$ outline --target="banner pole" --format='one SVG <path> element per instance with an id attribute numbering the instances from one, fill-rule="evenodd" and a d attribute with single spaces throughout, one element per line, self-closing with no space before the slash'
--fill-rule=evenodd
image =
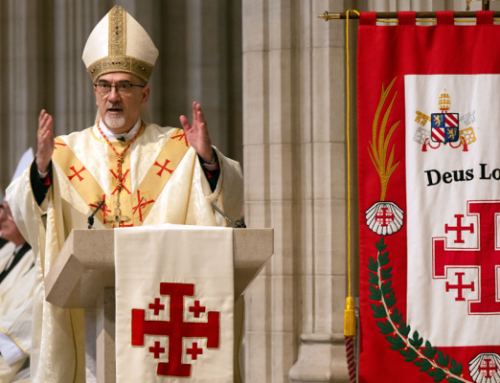
<path id="1" fill-rule="evenodd" d="M 352 337 L 356 336 L 356 321 L 354 304 L 354 300 L 351 294 L 351 210 L 351 193 L 350 186 L 351 182 L 350 171 L 350 92 L 349 51 L 349 13 L 353 12 L 359 16 L 359 12 L 355 10 L 348 10 L 346 14 L 348 17 L 346 20 L 346 93 L 347 97 L 346 104 L 346 134 L 347 168 L 347 230 L 348 242 L 347 246 L 348 286 L 348 292 L 346 300 L 346 304 L 344 314 L 344 336 L 348 337 Z"/>
<path id="2" fill-rule="evenodd" d="M 316 16 L 326 21 L 333 20 L 347 19 L 348 12 L 333 13 L 326 11 L 322 14 Z M 376 19 L 398 19 L 398 12 L 376 12 Z M 454 18 L 476 19 L 476 12 L 458 11 L 460 12 L 454 12 Z M 416 12 L 416 18 L 418 23 L 419 21 L 418 19 L 436 19 L 436 12 Z M 351 19 L 359 19 L 359 14 L 354 13 L 350 13 L 348 17 Z M 500 18 L 500 11 L 493 11 L 493 18 Z M 427 20 L 421 20 L 420 22 L 430 22 Z M 467 21 L 472 22 L 473 20 Z"/>
<path id="3" fill-rule="evenodd" d="M 353 339 L 356 335 L 356 319 L 354 301 L 351 292 L 352 283 L 351 276 L 351 187 L 351 181 L 350 166 L 351 162 L 350 153 L 350 74 L 349 31 L 349 13 L 360 14 L 355 10 L 348 10 L 346 22 L 346 98 L 346 137 L 347 171 L 347 230 L 348 242 L 347 246 L 348 286 L 348 291 L 344 313 L 344 332 L 347 362 L 348 366 L 349 382 L 356 383 L 356 361 L 354 351 L 354 343 Z"/>

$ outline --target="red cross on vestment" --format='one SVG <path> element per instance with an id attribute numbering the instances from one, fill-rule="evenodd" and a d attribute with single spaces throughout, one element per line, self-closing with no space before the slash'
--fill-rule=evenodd
<path id="1" fill-rule="evenodd" d="M 147 207 L 147 205 L 154 203 L 155 201 L 151 199 L 152 200 L 147 201 L 146 197 L 141 197 L 140 192 L 141 191 L 137 190 L 137 205 L 133 207 L 133 214 L 135 215 L 138 210 L 139 214 L 139 218 L 141 222 L 143 221 L 142 212 L 143 209 Z"/>
<path id="2" fill-rule="evenodd" d="M 120 221 L 119 227 L 133 227 L 133 224 L 126 225 L 123 221 L 121 223 Z M 114 223 L 113 226 L 114 228 Z"/>
<path id="3" fill-rule="evenodd" d="M 83 165 L 82 167 L 78 172 L 75 167 L 76 166 L 72 166 L 71 168 L 70 166 L 70 170 L 72 170 L 74 174 L 73 174 L 69 176 L 68 177 L 70 181 L 75 177 L 78 177 L 79 182 L 80 182 L 85 179 L 79 174 L 86 170 L 86 169 Z"/>
<path id="4" fill-rule="evenodd" d="M 472 223 L 468 226 L 462 226 L 462 218 L 465 216 L 461 214 L 457 214 L 453 216 L 457 219 L 457 225 L 456 227 L 450 226 L 447 224 L 445 224 L 445 233 L 447 233 L 450 231 L 455 231 L 457 232 L 457 236 L 455 240 L 454 239 L 454 243 L 464 243 L 464 241 L 462 238 L 462 232 L 464 231 L 468 231 L 473 234 L 474 232 L 474 227 Z"/>
<path id="5" fill-rule="evenodd" d="M 497 302 L 496 296 L 497 284 L 497 269 L 500 265 L 500 249 L 496 243 L 497 228 L 496 221 L 496 215 L 500 213 L 500 201 L 468 201 L 469 214 L 477 215 L 479 227 L 476 231 L 479 235 L 477 249 L 446 249 L 446 239 L 442 238 L 433 238 L 433 258 L 434 278 L 442 279 L 447 277 L 447 268 L 455 267 L 466 268 L 473 268 L 479 271 L 479 301 L 469 302 L 469 314 L 500 314 L 500 302 Z"/>
<path id="6" fill-rule="evenodd" d="M 218 348 L 220 339 L 220 313 L 212 311 L 207 313 L 207 323 L 189 322 L 184 322 L 184 297 L 190 297 L 194 295 L 194 284 L 172 283 L 160 283 L 160 295 L 166 296 L 170 296 L 169 321 L 145 321 L 145 310 L 141 309 L 132 309 L 132 327 L 131 342 L 132 346 L 145 346 L 145 335 L 156 336 L 168 336 L 168 363 L 164 362 L 158 363 L 157 370 L 157 375 L 181 377 L 191 377 L 191 365 L 182 363 L 182 356 L 183 338 L 207 338 L 207 348 Z M 192 351 L 193 359 L 197 359 L 193 355 L 202 354 L 197 351 L 197 344 Z"/>
<path id="7" fill-rule="evenodd" d="M 193 342 L 192 347 L 193 348 L 188 348 L 186 349 L 186 353 L 191 355 L 192 360 L 197 360 L 197 356 L 202 354 L 203 353 L 203 349 L 197 347 L 197 342 Z"/>
<path id="8" fill-rule="evenodd" d="M 182 142 L 183 138 L 184 139 L 186 147 L 189 147 L 189 145 L 186 134 L 184 131 L 183 133 L 172 137 L 172 139 L 176 139 L 177 138 L 179 142 Z"/>
<path id="9" fill-rule="evenodd" d="M 166 159 L 164 165 L 159 164 L 156 160 L 154 164 L 155 166 L 159 166 L 160 168 L 159 172 L 156 174 L 161 177 L 164 170 L 170 173 L 171 175 L 173 172 L 173 170 L 167 169 L 167 166 L 169 162 L 171 162 L 170 160 Z"/>
<path id="10" fill-rule="evenodd" d="M 103 217 L 103 224 L 106 224 L 106 216 L 110 214 L 107 214 L 112 212 L 110 211 L 112 210 L 108 209 L 106 202 L 105 202 L 101 208 L 100 211 L 102 211 Z M 106 201 L 106 195 L 102 195 L 102 200 L 92 204 L 93 203 L 89 204 L 90 207 L 97 208 L 103 200 Z"/>
<path id="11" fill-rule="evenodd" d="M 484 361 L 483 361 L 478 369 L 484 377 L 488 378 L 492 378 L 494 376 L 489 373 L 492 371 L 496 373 L 498 370 L 498 368 L 494 362 L 492 365 L 490 365 L 491 359 L 484 359 Z"/>
<path id="12" fill-rule="evenodd" d="M 379 210 L 375 217 L 377 221 L 382 227 L 386 227 L 391 223 L 393 222 L 394 218 L 394 214 L 390 212 L 388 212 L 388 207 L 384 207 Z"/>
<path id="13" fill-rule="evenodd" d="M 125 185 L 126 181 L 126 177 L 130 170 L 131 169 L 127 169 L 125 173 L 124 172 L 122 176 L 120 181 L 119 179 L 119 175 L 115 174 L 115 173 L 111 168 L 110 171 L 114 177 L 117 181 L 116 186 L 112 193 L 110 194 L 114 195 L 118 190 L 119 192 L 120 187 L 124 189 L 128 194 L 132 194 L 131 193 L 127 188 Z"/>
<path id="14" fill-rule="evenodd" d="M 54 150 L 56 150 L 57 151 L 59 147 L 63 147 L 68 145 L 65 145 L 67 144 L 61 143 L 54 141 Z"/>

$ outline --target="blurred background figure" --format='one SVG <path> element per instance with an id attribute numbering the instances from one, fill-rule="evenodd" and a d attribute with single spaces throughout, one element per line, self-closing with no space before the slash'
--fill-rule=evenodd
<path id="1" fill-rule="evenodd" d="M 34 264 L 34 257 L 30 246 L 26 241 L 20 232 L 11 214 L 7 201 L 4 201 L 0 208 L 0 222 L 1 238 L 9 242 L 0 250 L 0 298 L 9 290 L 10 290 L 17 280 L 23 276 Z"/>
<path id="2" fill-rule="evenodd" d="M 0 230 L 0 252 L 4 246 L 9 242 L 1 237 L 1 227 Z M 2 191 L 0 189 L 0 201 L 2 201 L 4 200 L 4 196 Z M 2 253 L 0 253 L 0 260 L 2 256 Z"/>
<path id="3" fill-rule="evenodd" d="M 29 382 L 30 373 L 29 364 L 29 356 L 31 349 L 32 319 L 33 305 L 33 293 L 35 289 L 35 270 L 34 265 L 35 257 L 30 245 L 26 241 L 16 225 L 10 210 L 8 202 L 4 200 L 3 192 L 1 196 L 0 213 L 0 358 L 0 382 Z M 29 166 L 33 160 L 33 152 L 30 148 L 20 160 L 12 180 L 20 176 Z"/>

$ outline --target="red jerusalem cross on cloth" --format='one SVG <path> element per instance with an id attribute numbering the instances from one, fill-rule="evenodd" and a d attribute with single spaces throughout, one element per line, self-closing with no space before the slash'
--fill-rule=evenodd
<path id="1" fill-rule="evenodd" d="M 207 315 L 208 319 L 207 323 L 185 322 L 183 317 L 184 309 L 184 297 L 194 296 L 194 284 L 170 283 L 160 283 L 160 294 L 164 296 L 170 296 L 170 300 L 169 321 L 145 321 L 145 310 L 137 309 L 132 309 L 132 346 L 144 346 L 146 335 L 153 336 L 168 336 L 168 358 L 169 362 L 158 362 L 157 375 L 180 377 L 187 377 L 191 376 L 191 365 L 182 363 L 182 342 L 183 338 L 195 337 L 196 338 L 203 337 L 207 338 L 207 348 L 219 348 L 220 315 L 219 312 L 210 311 Z M 197 359 L 197 355 L 201 353 L 197 348 L 197 344 L 195 342 L 193 348 L 190 352 L 193 359 Z"/>
<path id="2" fill-rule="evenodd" d="M 483 363 L 478 367 L 478 370 L 482 373 L 485 378 L 489 378 L 493 377 L 492 373 L 496 373 L 498 371 L 498 367 L 493 363 L 491 359 L 484 359 Z"/>
<path id="3" fill-rule="evenodd" d="M 357 56 L 351 54 L 350 60 L 357 60 L 357 148 L 359 215 L 359 310 L 360 326 L 359 383 L 392 383 L 463 382 L 478 383 L 478 365 L 472 363 L 479 354 L 500 355 L 500 218 L 500 162 L 498 158 L 500 143 L 500 123 L 497 91 L 500 87 L 500 49 L 492 49 L 500 43 L 500 25 L 494 25 L 492 11 L 477 11 L 475 25 L 466 28 L 455 21 L 453 12 L 436 12 L 436 23 L 431 26 L 418 26 L 415 12 L 398 12 L 396 24 L 379 24 L 375 12 L 361 12 L 358 31 Z M 442 117 L 444 133 L 451 138 L 446 142 L 432 142 L 432 127 L 437 126 L 431 117 Z M 494 364 L 484 363 L 481 373 L 487 374 L 486 368 Z"/>
<path id="4" fill-rule="evenodd" d="M 475 268 L 479 271 L 479 279 L 480 285 L 478 289 L 480 293 L 478 301 L 470 302 L 469 311 L 472 314 L 500 314 L 500 304 L 497 293 L 498 289 L 498 270 L 500 267 L 500 249 L 497 240 L 497 216 L 500 215 L 500 201 L 471 201 L 468 206 L 470 214 L 477 214 L 479 223 L 479 227 L 478 250 L 464 249 L 465 250 L 454 249 L 447 249 L 445 239 L 434 239 L 433 243 L 434 275 L 435 278 L 443 278 L 447 276 L 447 268 L 457 266 Z M 462 289 L 465 288 L 473 289 L 473 285 L 462 285 L 462 279 L 463 273 L 456 273 L 459 278 L 458 289 L 458 298 L 455 300 L 463 300 L 462 295 Z"/>
<path id="5" fill-rule="evenodd" d="M 388 212 L 388 208 L 384 207 L 379 210 L 376 216 L 377 221 L 379 222 L 382 227 L 387 226 L 393 221 L 394 217 L 394 215 L 390 212 Z"/>
<path id="6" fill-rule="evenodd" d="M 474 233 L 474 228 L 472 224 L 468 226 L 462 226 L 462 222 L 463 215 L 459 214 L 456 214 L 455 217 L 457 221 L 457 225 L 456 227 L 450 226 L 447 224 L 445 224 L 445 233 L 447 233 L 450 231 L 456 231 L 457 233 L 456 239 L 453 243 L 464 243 L 464 241 L 462 238 L 462 233 L 463 231 L 467 231 L 471 233 Z"/>

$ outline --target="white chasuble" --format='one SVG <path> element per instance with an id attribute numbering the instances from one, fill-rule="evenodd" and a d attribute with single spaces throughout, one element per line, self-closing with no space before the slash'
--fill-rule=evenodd
<path id="1" fill-rule="evenodd" d="M 29 168 L 8 187 L 7 196 L 14 218 L 21 232 L 31 245 L 36 256 L 35 264 L 37 285 L 34 298 L 32 351 L 31 358 L 31 375 L 33 383 L 60 382 L 85 383 L 84 317 L 83 310 L 58 308 L 45 300 L 44 279 L 58 255 L 67 237 L 73 229 L 86 229 L 88 216 L 95 210 L 96 203 L 105 200 L 105 214 L 100 211 L 96 216 L 94 227 L 98 229 L 111 228 L 106 216 L 116 208 L 116 162 L 111 161 L 109 145 L 90 129 L 56 138 L 56 147 L 53 159 L 53 182 L 42 205 L 38 206 L 34 198 L 29 177 Z M 233 219 L 238 219 L 243 201 L 242 173 L 238 163 L 227 158 L 216 150 L 221 168 L 221 173 L 215 192 L 211 191 L 194 149 L 189 147 L 171 174 L 167 169 L 172 170 L 163 150 L 171 139 L 176 139 L 175 145 L 185 145 L 185 137 L 176 130 L 149 124 L 131 145 L 124 163 L 128 165 L 128 173 L 123 172 L 122 181 L 127 190 L 122 190 L 122 202 L 128 199 L 128 205 L 124 204 L 124 215 L 131 219 L 122 226 L 134 225 L 138 226 L 167 223 L 212 226 L 225 224 L 223 220 L 216 216 L 210 204 L 212 202 L 221 208 Z M 65 157 L 75 162 L 57 161 L 57 157 L 65 150 L 70 150 L 72 154 Z M 162 185 L 158 180 L 169 173 L 168 183 Z"/>
<path id="2" fill-rule="evenodd" d="M 33 310 L 33 298 L 36 287 L 36 274 L 33 266 L 34 258 L 33 251 L 29 249 L 0 285 L 0 353 L 7 362 L 10 365 L 30 355 L 31 351 L 31 342 Z"/>
<path id="3" fill-rule="evenodd" d="M 13 242 L 8 242 L 1 248 L 0 249 L 0 272 L 4 270 L 6 268 L 7 264 L 11 259 L 13 253 L 14 253 L 16 246 Z"/>
<path id="4" fill-rule="evenodd" d="M 11 365 L 31 355 L 32 341 L 33 301 L 36 288 L 36 269 L 33 267 L 21 277 L 16 282 L 8 292 L 2 296 L 0 306 L 0 351 L 1 355 L 9 365 Z"/>
<path id="5" fill-rule="evenodd" d="M 0 304 L 2 304 L 3 297 L 10 291 L 17 282 L 20 279 L 30 270 L 35 260 L 34 255 L 31 249 L 26 252 L 15 266 L 16 267 L 12 268 L 8 274 L 0 284 Z M 14 255 L 14 251 L 12 251 L 11 255 L 3 258 L 7 261 L 2 269 L 0 264 L 0 273 L 5 269 L 9 262 L 12 262 Z M 0 262 L 2 264 L 2 259 L 0 258 Z M 5 247 L 10 244 L 7 244 Z"/>
<path id="6" fill-rule="evenodd" d="M 233 326 L 234 294 L 232 229 L 173 225 L 166 224 L 141 228 L 126 228 L 115 232 L 116 296 L 116 361 L 117 383 L 134 382 L 209 382 L 228 383 L 233 381 Z"/>

